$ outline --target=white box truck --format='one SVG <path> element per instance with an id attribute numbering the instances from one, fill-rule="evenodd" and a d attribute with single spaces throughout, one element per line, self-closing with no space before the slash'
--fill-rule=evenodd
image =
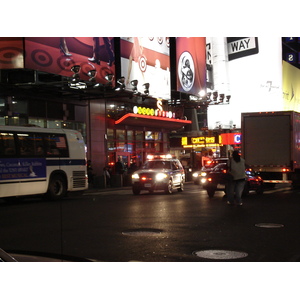
<path id="1" fill-rule="evenodd" d="M 242 155 L 245 159 L 247 164 L 255 171 L 259 172 L 265 183 L 269 183 L 273 184 L 280 183 L 292 183 L 295 187 L 300 185 L 300 113 L 292 111 L 278 111 L 276 112 L 266 112 L 242 113 L 241 128 L 242 126 Z"/>

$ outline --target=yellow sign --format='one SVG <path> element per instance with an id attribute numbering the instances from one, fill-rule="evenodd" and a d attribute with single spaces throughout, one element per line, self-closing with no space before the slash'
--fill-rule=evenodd
<path id="1" fill-rule="evenodd" d="M 182 137 L 181 142 L 182 145 L 185 146 L 183 145 L 188 145 L 187 141 L 188 143 L 187 138 L 188 137 Z"/>
<path id="2" fill-rule="evenodd" d="M 138 114 L 151 116 L 155 116 L 169 118 L 175 118 L 175 113 L 174 113 L 170 111 L 163 111 L 159 109 L 161 108 L 157 109 L 142 107 L 134 106 L 133 109 L 133 113 Z"/>
<path id="3" fill-rule="evenodd" d="M 210 147 L 214 147 L 219 146 L 218 141 L 215 140 L 218 139 L 214 136 L 207 136 L 209 137 L 204 136 L 202 137 L 182 137 L 181 140 L 181 145 L 185 148 L 191 148 L 206 147 L 206 146 Z"/>
<path id="4" fill-rule="evenodd" d="M 215 138 L 216 137 L 197 137 L 195 138 L 191 138 L 191 143 L 194 144 L 212 144 L 216 143 Z"/>
<path id="5" fill-rule="evenodd" d="M 283 82 L 282 86 L 284 103 L 284 110 L 292 110 L 298 112 L 300 112 L 300 85 L 299 83 L 300 71 L 299 69 L 284 61 L 283 62 Z"/>

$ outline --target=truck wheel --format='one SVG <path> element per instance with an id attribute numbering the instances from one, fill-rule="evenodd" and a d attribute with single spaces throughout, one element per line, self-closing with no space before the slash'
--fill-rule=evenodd
<path id="1" fill-rule="evenodd" d="M 65 178 L 61 175 L 57 175 L 59 174 L 51 176 L 49 183 L 48 190 L 46 196 L 48 198 L 52 200 L 57 200 L 61 199 L 66 195 L 67 191 L 67 184 Z"/>

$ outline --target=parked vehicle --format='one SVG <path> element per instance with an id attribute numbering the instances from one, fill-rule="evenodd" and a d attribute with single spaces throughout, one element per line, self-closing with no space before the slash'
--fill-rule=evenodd
<path id="1" fill-rule="evenodd" d="M 193 173 L 193 182 L 198 185 L 204 182 L 205 182 L 207 176 L 213 169 L 217 164 L 228 161 L 228 158 L 224 157 L 220 157 L 222 158 L 216 158 L 209 160 L 206 161 L 204 166 L 200 170 Z"/>
<path id="2" fill-rule="evenodd" d="M 86 159 L 86 152 L 84 140 L 80 132 L 74 130 L 62 129 L 51 129 L 35 127 L 17 126 L 0 126 L 0 198 L 13 199 L 8 197 L 20 197 L 30 195 L 35 195 L 44 194 L 49 198 L 55 200 L 63 198 L 69 192 L 78 192 L 88 189 Z"/>
<path id="3" fill-rule="evenodd" d="M 209 174 L 203 184 L 203 188 L 207 191 L 209 197 L 214 197 L 215 191 L 220 190 L 225 192 L 226 183 L 228 182 L 228 163 L 221 163 L 214 167 L 214 168 Z M 260 176 L 256 175 L 251 169 L 245 169 L 246 180 L 245 187 L 244 186 L 243 196 L 248 195 L 251 190 L 255 190 L 257 194 L 263 194 L 263 181 Z"/>
<path id="4" fill-rule="evenodd" d="M 242 113 L 242 154 L 247 164 L 255 171 L 259 172 L 265 183 L 273 184 L 280 183 L 291 183 L 295 186 L 300 186 L 300 114 L 293 111 L 283 111 L 279 112 Z"/>
<path id="5" fill-rule="evenodd" d="M 166 194 L 171 194 L 176 187 L 178 191 L 182 192 L 184 189 L 185 175 L 183 167 L 178 159 L 174 158 L 170 155 L 157 155 L 155 156 L 149 156 L 147 161 L 144 164 L 141 169 L 135 171 L 132 175 L 132 188 L 133 194 L 139 195 L 142 190 L 146 190 L 151 193 L 157 190 L 164 190 Z"/>

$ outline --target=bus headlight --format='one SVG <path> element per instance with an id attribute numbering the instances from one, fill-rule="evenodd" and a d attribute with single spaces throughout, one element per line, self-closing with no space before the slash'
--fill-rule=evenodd
<path id="1" fill-rule="evenodd" d="M 155 177 L 157 181 L 161 181 L 166 178 L 168 177 L 168 175 L 164 173 L 160 173 L 156 174 L 156 177 Z"/>

